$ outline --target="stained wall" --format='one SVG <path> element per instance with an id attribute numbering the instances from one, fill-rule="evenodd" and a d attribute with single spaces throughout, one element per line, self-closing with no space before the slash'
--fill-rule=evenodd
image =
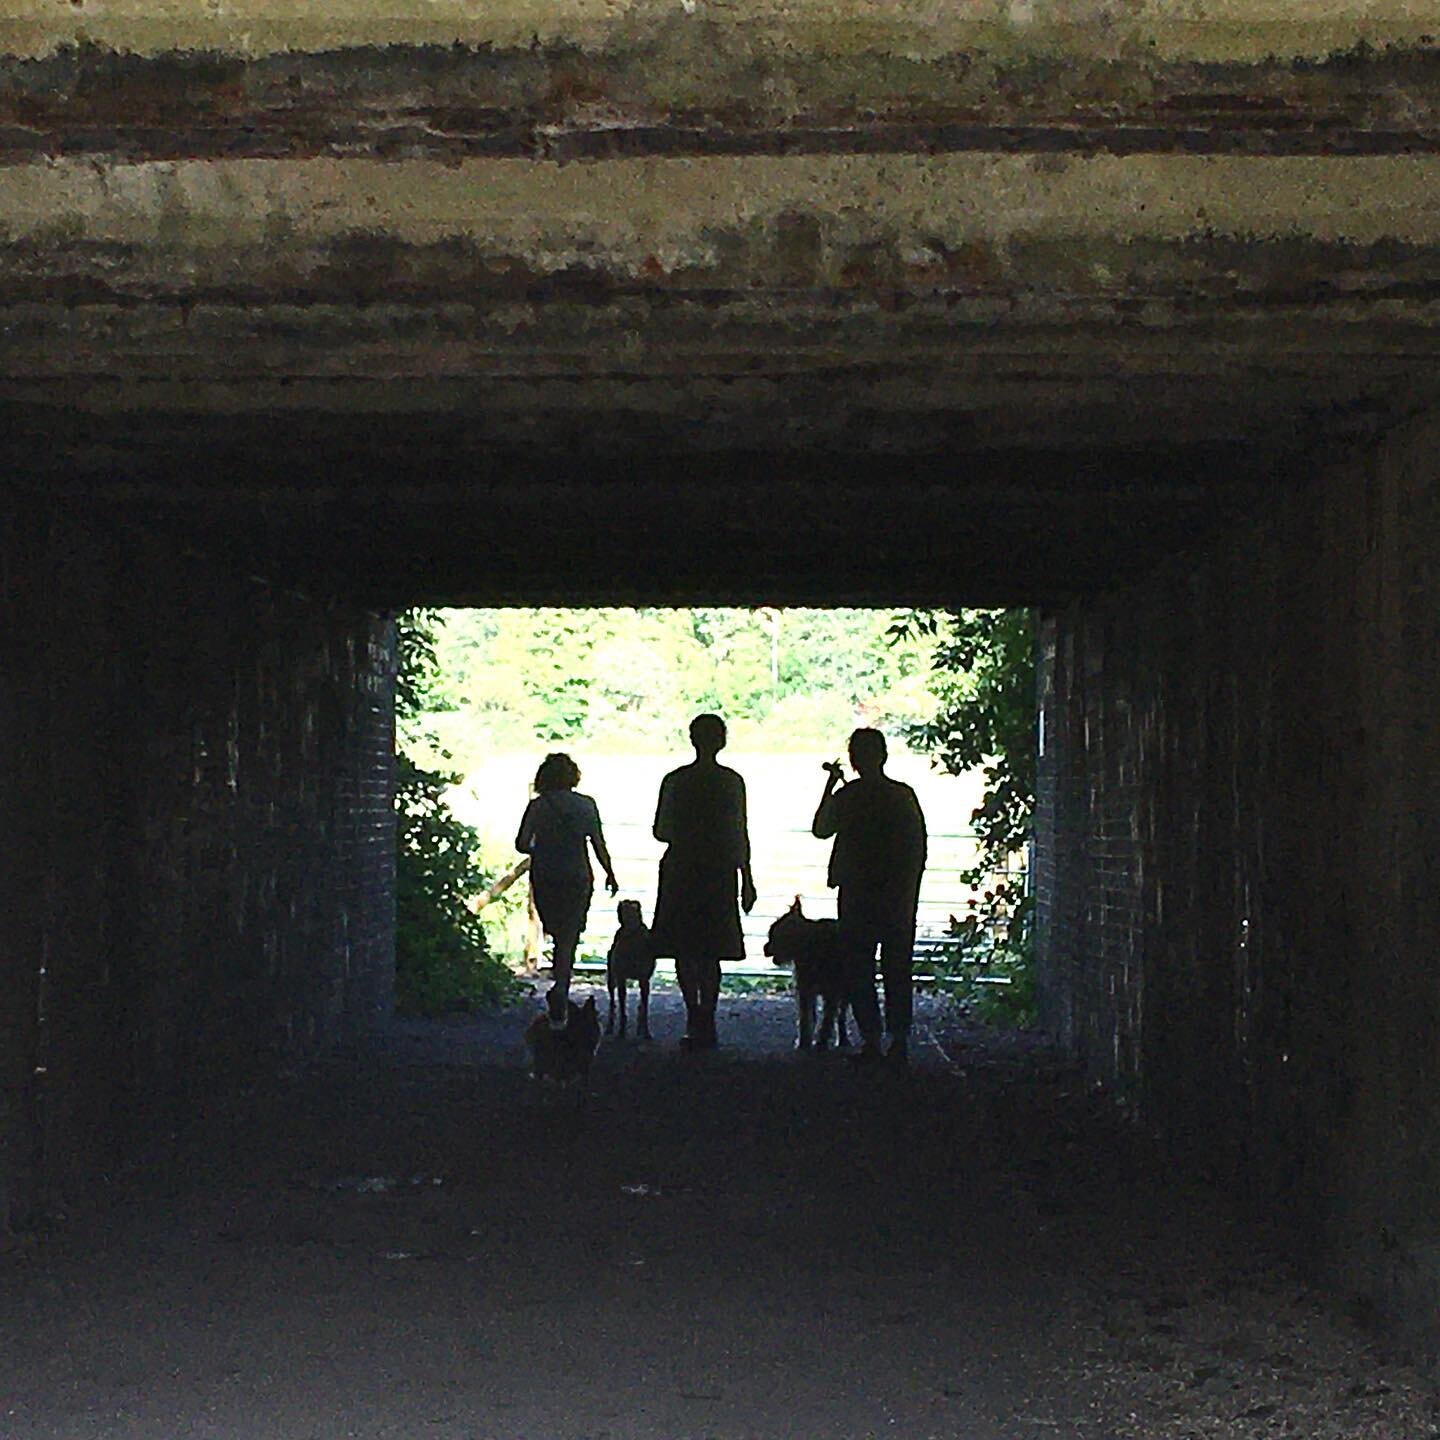
<path id="1" fill-rule="evenodd" d="M 194 1108 L 217 1082 L 231 1083 L 288 1057 L 302 1057 L 386 1014 L 393 980 L 392 630 L 383 616 L 306 597 L 220 567 L 165 537 L 130 528 L 120 519 L 11 503 L 0 527 L 0 811 L 5 817 L 5 861 L 0 867 L 0 1222 L 22 1218 L 49 1192 L 110 1165 L 133 1137 Z"/>
<path id="2" fill-rule="evenodd" d="M 1093 1074 L 1142 1117 L 1210 1163 L 1235 1166 L 1236 1177 L 1281 1214 L 1286 1232 L 1352 1291 L 1435 1342 L 1440 1326 L 1440 859 L 1440 560 L 1440 428 L 1432 418 L 1414 421 L 1314 473 L 1294 475 L 1267 512 L 1202 552 L 1172 559 L 1143 581 L 1049 616 L 1043 634 L 1038 900 L 1047 1020 Z"/>

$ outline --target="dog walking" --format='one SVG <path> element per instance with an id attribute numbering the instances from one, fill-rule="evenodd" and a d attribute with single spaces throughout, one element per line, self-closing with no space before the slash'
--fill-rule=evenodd
<path id="1" fill-rule="evenodd" d="M 831 762 L 811 830 L 817 838 L 835 838 L 826 883 L 838 889 L 838 917 L 849 1001 L 863 1042 L 857 1060 L 874 1061 L 884 1055 L 898 1065 L 906 1064 L 913 1009 L 912 966 L 919 884 L 927 860 L 927 836 L 923 813 L 913 789 L 883 772 L 889 751 L 880 731 L 862 727 L 851 734 L 847 751 L 857 779 L 843 785 L 840 764 Z M 889 1036 L 889 1051 L 881 1051 L 882 1028 L 875 979 L 875 953 L 879 948 L 884 988 L 884 1030 Z"/>
<path id="2" fill-rule="evenodd" d="M 618 995 L 619 1035 L 623 1040 L 627 1026 L 627 990 L 629 982 L 634 981 L 638 987 L 637 1038 L 648 1041 L 651 1037 L 648 1020 L 650 988 L 656 966 L 655 946 L 652 931 L 644 922 L 642 908 L 638 900 L 626 899 L 619 902 L 617 909 L 619 925 L 607 955 L 607 988 L 609 1000 L 605 1030 L 606 1035 L 614 1034 Z"/>
<path id="3" fill-rule="evenodd" d="M 673 958 L 687 1013 L 687 1029 L 680 1045 L 687 1050 L 713 1049 L 717 1045 L 716 1018 L 721 960 L 745 957 L 737 896 L 747 915 L 757 899 L 751 868 L 744 779 L 736 772 L 716 760 L 728 737 L 721 717 L 703 713 L 690 722 L 689 735 L 696 754 L 694 761 L 667 774 L 661 783 L 653 834 L 668 847 L 661 859 L 653 931 L 655 955 Z"/>

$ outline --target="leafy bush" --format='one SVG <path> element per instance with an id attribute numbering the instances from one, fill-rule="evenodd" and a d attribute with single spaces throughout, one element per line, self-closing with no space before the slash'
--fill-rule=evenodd
<path id="1" fill-rule="evenodd" d="M 964 884 L 985 889 L 951 931 L 960 943 L 947 964 L 949 987 L 979 1018 L 995 1023 L 1028 1026 L 1036 1020 L 1036 1001 L 1031 920 L 1033 901 L 1022 874 L 1011 870 L 1012 859 L 1029 845 L 1034 805 L 1036 754 L 1036 663 L 1033 618 L 1029 610 L 909 611 L 897 617 L 890 632 L 901 642 L 928 635 L 933 641 L 932 686 L 937 708 L 932 719 L 906 728 L 907 738 L 950 774 L 981 768 L 986 782 L 981 804 L 972 814 L 978 844 L 977 863 L 960 876 Z"/>
<path id="2" fill-rule="evenodd" d="M 453 816 L 444 793 L 459 777 L 419 765 L 402 747 L 423 741 L 416 719 L 437 682 L 433 636 L 440 619 L 431 611 L 409 611 L 397 617 L 397 909 L 396 976 L 397 1005 L 404 1012 L 429 1015 L 500 1004 L 515 993 L 519 983 L 504 961 L 490 952 L 481 921 L 468 905 L 469 898 L 489 882 L 481 867 L 477 831 Z"/>
<path id="3" fill-rule="evenodd" d="M 898 643 L 887 632 L 889 613 L 869 610 L 699 608 L 575 609 L 513 608 L 452 612 L 433 638 L 443 676 L 428 692 L 427 709 L 451 708 L 463 722 L 444 726 L 460 746 L 490 749 L 584 748 L 658 750 L 672 746 L 688 717 L 704 709 L 726 715 L 733 749 L 744 749 L 747 738 L 762 739 L 766 748 L 809 745 L 852 727 L 862 706 L 875 710 L 867 722 L 894 726 L 925 713 L 923 642 Z"/>
<path id="4" fill-rule="evenodd" d="M 721 993 L 730 996 L 759 996 L 788 995 L 792 993 L 794 983 L 791 975 L 787 970 L 778 968 L 773 975 L 736 974 L 722 971 L 721 980 Z"/>
<path id="5" fill-rule="evenodd" d="M 966 1012 L 982 1022 L 1007 1028 L 1030 1029 L 1039 1019 L 1033 957 L 1028 935 L 1017 945 L 1003 939 L 996 940 L 989 930 L 972 931 L 969 940 L 962 934 L 960 947 L 936 967 L 939 987 L 958 1002 Z"/>

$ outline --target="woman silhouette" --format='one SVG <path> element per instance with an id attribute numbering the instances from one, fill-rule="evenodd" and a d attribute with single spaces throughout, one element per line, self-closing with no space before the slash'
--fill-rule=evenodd
<path id="1" fill-rule="evenodd" d="M 576 950 L 594 888 L 587 841 L 601 864 L 609 893 L 616 894 L 618 888 L 595 800 L 574 790 L 580 779 L 579 768 L 567 754 L 556 752 L 545 756 L 532 782 L 535 795 L 525 810 L 516 839 L 516 849 L 530 856 L 530 889 L 543 929 L 554 938 L 553 983 L 546 1000 L 551 1025 L 562 1028 L 568 1019 L 568 993 Z"/>
<path id="2" fill-rule="evenodd" d="M 726 727 L 718 715 L 701 714 L 688 727 L 696 760 L 667 774 L 661 784 L 653 834 L 668 846 L 661 860 L 653 934 L 657 956 L 675 958 L 677 980 L 687 1008 L 687 1030 L 681 1046 L 688 1049 L 710 1049 L 717 1044 L 715 1017 L 722 959 L 743 959 L 744 947 L 737 904 L 737 883 L 746 914 L 752 909 L 756 899 L 750 861 L 744 781 L 737 772 L 720 765 L 716 757 L 726 742 Z"/>

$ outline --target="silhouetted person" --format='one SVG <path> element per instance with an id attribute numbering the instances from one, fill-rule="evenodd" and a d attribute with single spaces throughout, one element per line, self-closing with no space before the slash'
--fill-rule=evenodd
<path id="1" fill-rule="evenodd" d="M 873 1060 L 881 1055 L 881 1023 L 875 984 L 875 951 L 880 950 L 890 1057 L 900 1064 L 906 1060 L 913 1009 L 912 961 L 919 883 L 927 859 L 927 838 L 923 814 L 913 789 L 883 773 L 888 750 L 882 733 L 863 727 L 850 735 L 849 757 L 858 779 L 842 786 L 839 764 L 827 765 L 828 777 L 811 829 L 817 838 L 835 837 L 826 883 L 838 888 L 838 912 L 851 1006 L 864 1043 L 858 1059 Z"/>
<path id="2" fill-rule="evenodd" d="M 533 784 L 536 794 L 526 807 L 516 839 L 516 849 L 530 856 L 531 894 L 543 927 L 554 939 L 553 984 L 546 998 L 551 1025 L 564 1027 L 568 1014 L 568 993 L 578 939 L 583 929 L 594 887 L 587 845 L 592 847 L 604 871 L 608 892 L 614 895 L 619 888 L 603 836 L 598 809 L 593 799 L 575 791 L 581 771 L 567 754 L 549 753 L 538 768 Z"/>
<path id="3" fill-rule="evenodd" d="M 737 894 L 747 914 L 756 903 L 747 826 L 745 784 L 738 773 L 719 764 L 716 757 L 727 739 L 725 724 L 716 714 L 701 714 L 692 721 L 688 731 L 697 756 L 693 762 L 667 774 L 661 784 L 653 834 L 667 846 L 659 867 L 659 887 L 653 927 L 656 955 L 673 958 L 687 1013 L 687 1029 L 681 1045 L 688 1049 L 709 1049 L 717 1044 L 715 1016 L 719 990 L 721 960 L 744 958 Z"/>

